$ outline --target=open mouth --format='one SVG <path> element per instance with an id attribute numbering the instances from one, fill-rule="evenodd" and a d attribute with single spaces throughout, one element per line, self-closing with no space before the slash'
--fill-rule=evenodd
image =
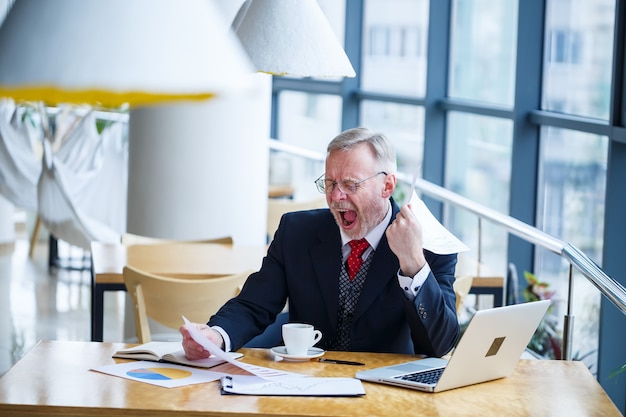
<path id="1" fill-rule="evenodd" d="M 356 211 L 352 210 L 339 210 L 339 213 L 341 217 L 343 226 L 346 227 L 350 227 L 355 221 L 357 217 L 357 215 Z"/>

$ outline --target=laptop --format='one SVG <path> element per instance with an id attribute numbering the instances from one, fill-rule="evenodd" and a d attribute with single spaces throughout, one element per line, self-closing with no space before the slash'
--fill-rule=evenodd
<path id="1" fill-rule="evenodd" d="M 400 364 L 377 368 L 356 373 L 356 378 L 367 381 L 399 386 L 427 392 L 439 392 L 506 377 L 512 373 L 529 342 L 545 314 L 550 304 L 549 300 L 538 301 L 488 309 L 478 310 L 471 319 L 449 360 L 432 357 Z"/>

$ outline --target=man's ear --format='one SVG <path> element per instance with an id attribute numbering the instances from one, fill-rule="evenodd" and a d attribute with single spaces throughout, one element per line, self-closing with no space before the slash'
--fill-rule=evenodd
<path id="1" fill-rule="evenodd" d="M 384 186 L 384 187 L 382 191 L 382 197 L 385 198 L 389 198 L 393 193 L 395 189 L 397 181 L 396 175 L 394 174 L 388 174 L 385 179 Z"/>

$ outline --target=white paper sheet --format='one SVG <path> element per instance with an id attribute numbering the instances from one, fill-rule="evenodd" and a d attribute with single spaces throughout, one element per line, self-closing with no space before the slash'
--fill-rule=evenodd
<path id="1" fill-rule="evenodd" d="M 218 372 L 172 364 L 154 362 L 150 361 L 135 361 L 131 362 L 111 365 L 107 365 L 91 369 L 95 371 L 136 381 L 159 386 L 167 388 L 171 388 L 215 381 L 227 375 L 222 372 Z"/>
<path id="2" fill-rule="evenodd" d="M 275 380 L 287 377 L 302 377 L 305 375 L 275 369 L 258 366 L 238 361 L 234 359 L 220 348 L 205 337 L 187 318 L 183 316 L 184 323 L 186 324 L 192 338 L 213 355 L 246 371 L 252 374 L 267 380 Z"/>
<path id="3" fill-rule="evenodd" d="M 412 196 L 409 202 L 412 210 L 415 214 L 420 222 L 423 232 L 423 248 L 437 254 L 450 254 L 464 252 L 470 249 L 442 225 L 430 211 L 414 190 Z"/>
<path id="4" fill-rule="evenodd" d="M 221 379 L 222 392 L 226 394 L 257 395 L 294 396 L 354 396 L 365 395 L 365 390 L 360 380 L 353 378 L 329 377 L 316 377 L 298 378 L 284 377 L 279 380 L 269 381 L 256 376 L 236 375 L 231 376 L 226 376 Z"/>

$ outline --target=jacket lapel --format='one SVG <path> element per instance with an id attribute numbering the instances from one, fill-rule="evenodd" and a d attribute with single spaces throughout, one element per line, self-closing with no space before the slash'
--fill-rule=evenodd
<path id="1" fill-rule="evenodd" d="M 376 250 L 368 271 L 366 280 L 362 289 L 355 313 L 354 320 L 357 320 L 369 307 L 376 299 L 384 288 L 389 284 L 390 280 L 397 280 L 397 272 L 399 268 L 399 262 L 395 255 L 390 248 L 385 234 L 383 236 Z M 392 206 L 392 214 L 390 222 L 392 223 L 400 209 L 392 198 L 391 200 Z"/>
<path id="2" fill-rule="evenodd" d="M 338 297 L 339 287 L 338 283 L 341 265 L 341 238 L 337 226 L 334 221 L 330 227 L 322 228 L 318 234 L 318 241 L 311 248 L 311 261 L 315 275 L 322 289 L 324 308 L 329 320 L 334 330 L 336 328 L 338 309 Z"/>

